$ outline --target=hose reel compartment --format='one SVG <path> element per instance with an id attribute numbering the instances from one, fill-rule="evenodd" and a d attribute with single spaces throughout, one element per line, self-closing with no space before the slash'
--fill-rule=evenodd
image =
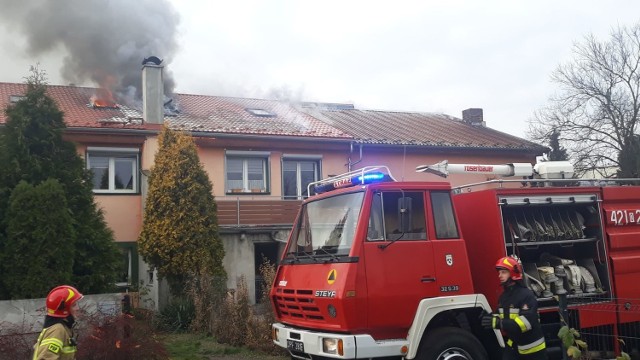
<path id="1" fill-rule="evenodd" d="M 611 296 L 611 288 L 606 258 L 601 217 L 601 211 L 596 194 L 575 194 L 559 195 L 555 194 L 547 196 L 502 196 L 498 198 L 502 216 L 505 244 L 508 254 L 517 256 L 522 263 L 526 282 L 541 302 L 555 303 L 554 295 L 568 294 L 570 303 L 586 303 L 600 301 Z"/>

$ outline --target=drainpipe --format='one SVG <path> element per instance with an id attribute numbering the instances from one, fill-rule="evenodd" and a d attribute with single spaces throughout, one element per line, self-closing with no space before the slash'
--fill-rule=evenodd
<path id="1" fill-rule="evenodd" d="M 351 172 L 352 170 L 352 166 L 357 164 L 361 162 L 363 159 L 363 144 L 359 144 L 359 158 L 357 161 L 353 162 L 351 162 L 351 158 L 349 155 L 348 160 L 348 164 L 346 164 L 348 167 L 348 172 Z M 351 142 L 350 145 L 350 154 L 353 153 L 353 142 Z"/>

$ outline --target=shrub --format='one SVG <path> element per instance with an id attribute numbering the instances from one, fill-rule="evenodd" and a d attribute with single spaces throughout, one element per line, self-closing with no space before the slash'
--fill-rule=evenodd
<path id="1" fill-rule="evenodd" d="M 106 360 L 113 359 L 126 360 L 161 360 L 169 358 L 167 352 L 163 345 L 156 339 L 149 322 L 136 320 L 133 315 L 120 315 L 108 318 L 94 316 L 82 319 L 82 328 L 79 332 L 77 359 Z"/>
<path id="2" fill-rule="evenodd" d="M 235 346 L 240 346 L 245 345 L 246 336 L 250 311 L 249 298 L 245 277 L 241 276 L 237 284 L 237 289 L 234 291 L 230 291 L 218 310 L 218 315 L 213 321 L 212 327 L 214 335 L 219 342 Z"/>
<path id="3" fill-rule="evenodd" d="M 157 319 L 158 329 L 171 332 L 182 332 L 189 329 L 195 316 L 195 309 L 192 299 L 182 296 L 184 297 L 178 297 L 172 300 L 160 313 Z"/>
<path id="4" fill-rule="evenodd" d="M 194 317 L 189 329 L 198 333 L 205 333 L 209 335 L 213 334 L 212 325 L 212 320 L 216 315 L 215 309 L 220 309 L 221 305 L 225 298 L 226 294 L 226 274 L 215 277 L 207 276 L 192 276 L 187 284 L 185 292 L 193 302 L 194 308 Z"/>
<path id="5" fill-rule="evenodd" d="M 271 326 L 275 321 L 275 316 L 272 309 L 269 296 L 276 273 L 276 266 L 270 262 L 267 258 L 264 257 L 259 269 L 263 279 L 261 286 L 261 299 L 256 307 L 256 311 L 252 311 L 248 319 L 247 330 L 246 344 L 249 348 L 271 354 L 276 355 L 282 354 L 284 351 L 273 343 L 271 337 Z"/>

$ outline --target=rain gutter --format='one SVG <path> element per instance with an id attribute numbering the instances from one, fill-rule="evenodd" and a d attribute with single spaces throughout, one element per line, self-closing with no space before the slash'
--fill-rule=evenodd
<path id="1" fill-rule="evenodd" d="M 452 146 L 440 145 L 418 144 L 413 144 L 399 143 L 395 144 L 383 143 L 375 143 L 359 141 L 356 141 L 356 143 L 367 145 L 370 147 L 395 147 L 400 148 L 404 146 L 408 148 L 426 148 L 431 149 L 454 150 L 474 150 L 507 151 L 532 152 L 542 152 L 549 151 L 549 149 L 542 146 L 539 148 L 518 148 L 500 147 L 478 146 Z"/>
<path id="2" fill-rule="evenodd" d="M 340 138 L 318 137 L 292 135 L 288 136 L 270 135 L 244 134 L 213 133 L 209 132 L 202 132 L 186 131 L 192 136 L 206 138 L 250 138 L 262 140 L 270 140 L 279 141 L 283 140 L 296 141 L 306 141 L 313 140 L 326 142 L 347 143 L 352 142 L 353 138 Z M 148 135 L 156 135 L 160 133 L 160 130 L 137 129 L 123 129 L 101 128 L 67 127 L 66 131 L 77 133 L 92 133 L 115 134 Z"/>

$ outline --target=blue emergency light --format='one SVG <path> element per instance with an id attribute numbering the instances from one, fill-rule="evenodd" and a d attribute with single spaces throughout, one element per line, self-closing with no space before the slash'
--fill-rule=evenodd
<path id="1" fill-rule="evenodd" d="M 377 180 L 381 180 L 384 179 L 385 174 L 381 173 L 369 173 L 371 174 L 366 174 L 357 178 L 358 182 L 363 183 L 368 183 L 377 182 Z"/>
<path id="2" fill-rule="evenodd" d="M 335 180 L 328 179 L 319 184 L 314 186 L 314 190 L 316 194 L 327 192 L 335 189 L 348 187 L 379 182 L 383 182 L 391 180 L 388 176 L 383 173 L 379 172 L 373 172 L 362 175 L 357 174 L 352 176 L 344 177 L 336 177 Z"/>

